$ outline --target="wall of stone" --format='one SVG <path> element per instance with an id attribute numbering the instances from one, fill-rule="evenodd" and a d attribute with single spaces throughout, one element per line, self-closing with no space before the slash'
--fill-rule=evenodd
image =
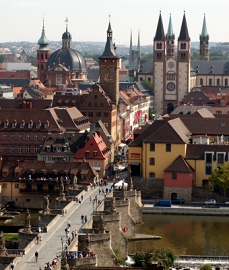
<path id="1" fill-rule="evenodd" d="M 192 200 L 192 188 L 181 188 L 169 187 L 165 187 L 164 190 L 164 195 L 163 199 L 167 200 L 171 200 L 171 194 L 173 193 L 177 193 L 177 198 L 184 198 L 185 202 L 191 202 Z"/>
<path id="2" fill-rule="evenodd" d="M 116 209 L 119 214 L 120 214 L 121 218 L 121 229 L 126 237 L 131 237 L 135 235 L 135 223 L 133 219 L 130 214 L 130 200 L 126 199 L 127 200 L 116 200 Z M 128 229 L 125 233 L 124 231 L 124 227 L 127 227 Z"/>
<path id="3" fill-rule="evenodd" d="M 142 221 L 142 216 L 141 205 L 139 205 L 139 201 L 141 200 L 141 192 L 138 192 L 135 190 L 131 191 L 126 191 L 127 197 L 130 201 L 130 206 L 131 204 L 130 210 L 130 214 L 135 222 L 136 223 L 141 223 Z"/>
<path id="4" fill-rule="evenodd" d="M 96 266 L 96 256 L 94 257 L 85 258 L 77 259 L 79 258 L 71 259 L 67 259 L 68 264 L 70 267 L 70 268 L 74 266 L 85 267 Z"/>
<path id="5" fill-rule="evenodd" d="M 33 233 L 34 234 L 28 234 L 21 231 L 24 229 L 20 229 L 18 232 L 18 249 L 23 249 L 34 240 L 37 234 Z"/>
<path id="6" fill-rule="evenodd" d="M 112 249 L 111 244 L 111 237 L 110 232 L 105 232 L 107 233 L 101 233 L 93 235 L 90 236 L 90 250 L 96 255 L 97 261 L 97 266 L 105 266 L 109 267 L 116 266 L 118 265 L 118 261 L 114 252 Z M 80 251 L 81 251 L 85 249 L 85 241 L 86 235 L 79 235 L 79 244 L 78 246 Z"/>
<path id="7" fill-rule="evenodd" d="M 159 199 L 163 198 L 164 180 L 165 179 L 149 178 L 137 177 L 133 177 L 133 183 L 134 189 L 141 191 L 142 195 L 142 198 L 146 198 Z"/>

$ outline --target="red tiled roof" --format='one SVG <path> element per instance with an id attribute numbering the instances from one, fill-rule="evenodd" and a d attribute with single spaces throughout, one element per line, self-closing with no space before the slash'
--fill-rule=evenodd
<path id="1" fill-rule="evenodd" d="M 187 173 L 191 173 L 195 171 L 181 155 L 179 155 L 165 170 L 164 168 L 164 172 L 172 172 Z"/>

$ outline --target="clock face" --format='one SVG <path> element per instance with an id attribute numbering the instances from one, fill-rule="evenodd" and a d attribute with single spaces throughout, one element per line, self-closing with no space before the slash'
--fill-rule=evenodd
<path id="1" fill-rule="evenodd" d="M 173 62 L 169 62 L 168 65 L 169 68 L 173 68 L 174 67 L 174 63 Z"/>
<path id="2" fill-rule="evenodd" d="M 112 78 L 110 74 L 109 75 L 108 73 L 104 75 L 104 81 L 108 82 L 111 81 Z"/>
<path id="3" fill-rule="evenodd" d="M 175 84 L 173 83 L 169 83 L 167 84 L 167 88 L 169 91 L 173 91 L 175 88 Z"/>

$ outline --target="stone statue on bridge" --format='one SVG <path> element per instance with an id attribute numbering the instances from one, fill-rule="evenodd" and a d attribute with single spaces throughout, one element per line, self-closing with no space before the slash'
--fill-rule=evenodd
<path id="1" fill-rule="evenodd" d="M 66 195 L 64 193 L 64 185 L 62 180 L 60 183 L 60 189 L 59 187 L 60 192 L 60 196 Z"/>
<path id="2" fill-rule="evenodd" d="M 31 231 L 31 226 L 30 222 L 31 218 L 29 210 L 27 208 L 25 215 L 25 221 L 24 225 L 23 232 L 29 233 L 33 233 Z"/>
<path id="3" fill-rule="evenodd" d="M 85 253 L 90 253 L 90 238 L 88 233 L 87 233 L 85 241 Z"/>
<path id="4" fill-rule="evenodd" d="M 116 198 L 114 197 L 112 197 L 111 206 L 111 212 L 114 213 L 116 212 L 116 206 L 115 208 L 116 204 Z"/>
<path id="5" fill-rule="evenodd" d="M 76 174 L 74 174 L 73 183 L 73 189 L 77 189 L 77 178 Z"/>
<path id="6" fill-rule="evenodd" d="M 123 199 L 123 201 L 126 197 L 125 183 L 123 179 L 121 190 L 121 199 Z"/>
<path id="7" fill-rule="evenodd" d="M 50 213 L 49 202 L 49 195 L 45 196 L 44 195 L 43 208 L 43 213 L 45 214 L 49 214 Z"/>
<path id="8" fill-rule="evenodd" d="M 6 251 L 5 244 L 5 238 L 2 231 L 0 233 L 0 256 L 7 256 L 8 255 Z"/>

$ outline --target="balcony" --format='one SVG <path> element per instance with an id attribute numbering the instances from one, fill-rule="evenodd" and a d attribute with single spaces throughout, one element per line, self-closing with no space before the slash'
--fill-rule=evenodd
<path id="1" fill-rule="evenodd" d="M 56 179 L 51 178 L 47 179 L 46 178 L 40 179 L 41 178 L 33 179 L 29 178 L 29 179 L 24 178 L 22 179 L 19 178 L 19 182 L 21 183 L 34 184 L 49 184 L 54 185 L 58 184 L 59 185 L 62 181 L 64 185 L 70 184 L 70 179 L 66 180 L 64 180 L 60 181 L 55 178 Z"/>

